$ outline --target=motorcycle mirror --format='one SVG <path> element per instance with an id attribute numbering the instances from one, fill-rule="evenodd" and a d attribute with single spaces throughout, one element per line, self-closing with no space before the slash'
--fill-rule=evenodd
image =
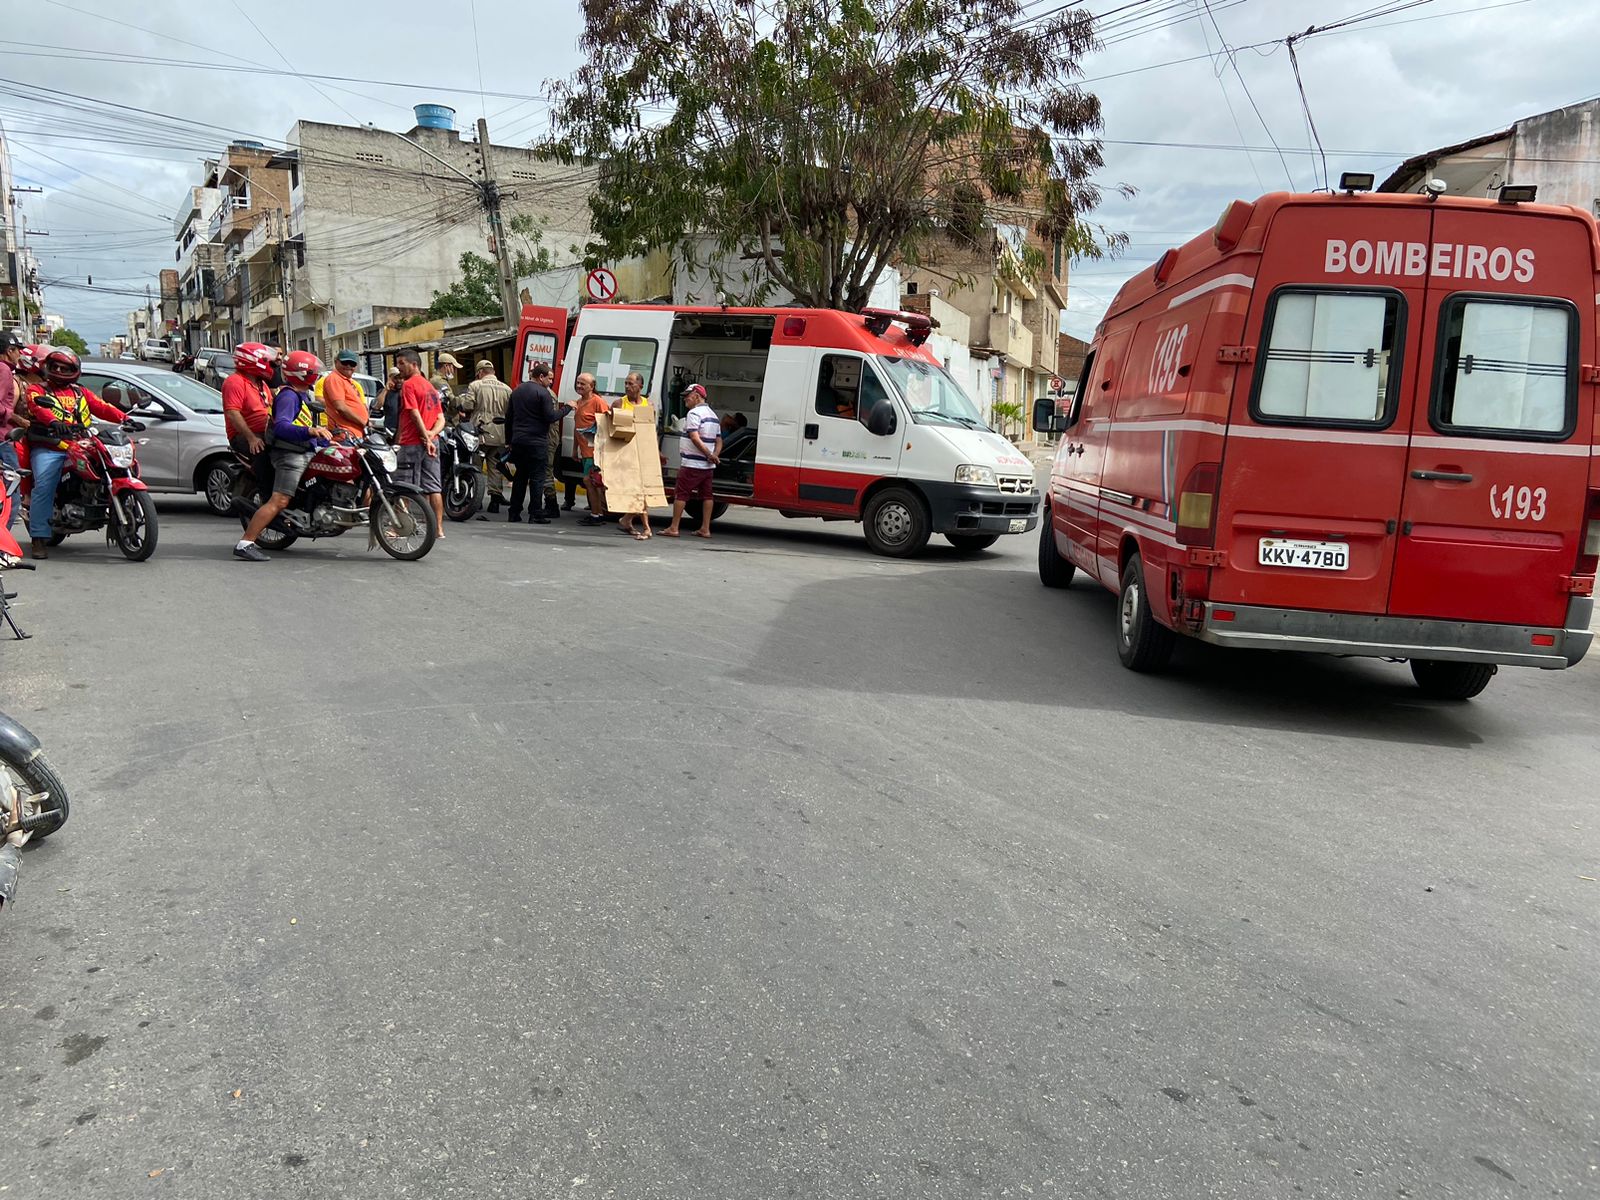
<path id="1" fill-rule="evenodd" d="M 142 422 L 130 419 L 125 421 L 121 427 L 123 430 L 131 432 L 144 432 L 148 427 Z"/>

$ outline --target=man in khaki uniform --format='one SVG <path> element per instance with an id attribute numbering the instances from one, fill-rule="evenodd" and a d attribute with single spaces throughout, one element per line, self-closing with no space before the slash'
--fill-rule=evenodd
<path id="1" fill-rule="evenodd" d="M 458 400 L 454 389 L 457 372 L 461 367 L 461 363 L 451 354 L 446 352 L 435 355 L 435 370 L 429 381 L 439 393 L 441 401 L 447 420 L 453 420 L 458 412 Z"/>
<path id="2" fill-rule="evenodd" d="M 488 473 L 489 514 L 497 513 L 505 500 L 508 479 L 501 470 L 499 456 L 506 444 L 504 424 L 496 423 L 496 418 L 503 419 L 512 389 L 496 376 L 494 364 L 488 360 L 481 360 L 476 363 L 475 378 L 459 401 L 462 417 L 474 419 L 482 435 Z"/>

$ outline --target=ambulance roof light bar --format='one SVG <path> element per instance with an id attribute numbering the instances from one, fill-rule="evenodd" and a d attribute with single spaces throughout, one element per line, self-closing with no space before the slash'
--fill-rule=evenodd
<path id="1" fill-rule="evenodd" d="M 1339 189 L 1348 195 L 1372 191 L 1375 185 L 1375 175 L 1371 173 L 1343 172 L 1340 179 Z"/>
<path id="2" fill-rule="evenodd" d="M 906 326 L 907 340 L 914 346 L 921 346 L 930 336 L 933 324 L 930 316 L 914 312 L 871 307 L 861 310 L 867 329 L 875 336 L 882 337 L 892 324 L 898 323 Z"/>
<path id="3" fill-rule="evenodd" d="M 1501 204 L 1533 203 L 1536 199 L 1537 185 L 1504 185 L 1499 190 L 1498 199 Z"/>

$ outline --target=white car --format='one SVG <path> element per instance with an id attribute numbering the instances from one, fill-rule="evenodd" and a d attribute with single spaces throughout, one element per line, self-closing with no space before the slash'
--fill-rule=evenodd
<path id="1" fill-rule="evenodd" d="M 141 344 L 140 357 L 146 361 L 158 361 L 171 363 L 173 359 L 170 343 L 164 339 L 148 338 Z"/>

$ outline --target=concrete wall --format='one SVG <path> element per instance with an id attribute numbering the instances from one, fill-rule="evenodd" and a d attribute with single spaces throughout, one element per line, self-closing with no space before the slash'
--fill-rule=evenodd
<path id="1" fill-rule="evenodd" d="M 1538 185 L 1538 202 L 1574 205 L 1592 213 L 1600 212 L 1600 101 L 1590 101 L 1528 118 L 1516 123 L 1507 177 L 1503 182 Z"/>

